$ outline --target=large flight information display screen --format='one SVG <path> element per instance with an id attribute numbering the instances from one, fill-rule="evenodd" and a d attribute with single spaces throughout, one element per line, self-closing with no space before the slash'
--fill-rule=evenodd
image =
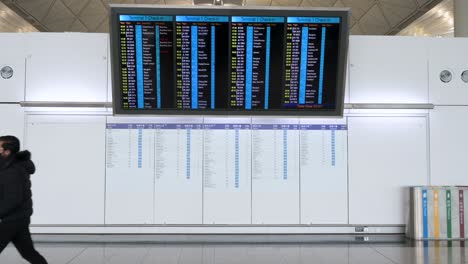
<path id="1" fill-rule="evenodd" d="M 281 9 L 207 8 L 151 8 L 111 7 L 111 39 L 113 90 L 113 106 L 115 114 L 183 114 L 286 115 L 339 116 L 343 114 L 345 68 L 348 44 L 348 10 Z"/>

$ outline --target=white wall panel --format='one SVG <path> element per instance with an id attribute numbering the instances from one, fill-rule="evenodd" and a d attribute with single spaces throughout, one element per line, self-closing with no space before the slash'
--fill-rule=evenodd
<path id="1" fill-rule="evenodd" d="M 0 69 L 1 69 L 7 66 L 13 68 L 13 74 L 11 78 L 5 79 L 0 76 L 0 102 L 19 102 L 24 100 L 25 74 L 25 57 L 17 56 L 6 55 L 2 54 L 0 61 Z"/>
<path id="2" fill-rule="evenodd" d="M 427 52 L 426 45 L 428 40 L 423 38 L 414 38 L 402 37 L 350 36 L 350 103 L 428 103 L 427 74 Z"/>
<path id="3" fill-rule="evenodd" d="M 409 199 L 406 187 L 410 186 L 427 184 L 428 175 L 427 146 L 427 126 L 426 117 L 348 117 L 349 184 L 349 210 L 350 224 L 405 224 L 405 215 Z"/>
<path id="4" fill-rule="evenodd" d="M 309 157 L 309 167 L 305 166 L 301 150 L 304 141 L 300 129 L 287 131 L 286 144 L 283 129 L 252 129 L 251 134 L 251 185 L 242 186 L 245 190 L 252 189 L 252 193 L 228 192 L 214 188 L 201 176 L 209 166 L 203 151 L 223 152 L 222 144 L 228 144 L 217 137 L 207 137 L 203 129 L 191 129 L 189 146 L 187 128 L 155 131 L 142 131 L 144 157 L 141 169 L 110 168 L 107 155 L 107 185 L 105 187 L 106 159 L 106 140 L 105 117 L 35 114 L 29 113 L 25 121 L 24 109 L 16 104 L 0 104 L 0 135 L 11 134 L 18 136 L 32 152 L 39 171 L 32 177 L 35 208 L 33 224 L 179 224 L 246 223 L 252 218 L 253 224 L 347 224 L 349 202 L 349 224 L 404 224 L 407 198 L 404 187 L 428 184 L 429 166 L 431 170 L 431 185 L 468 185 L 467 171 L 468 123 L 468 84 L 461 81 L 460 75 L 463 70 L 468 70 L 467 39 L 429 39 L 398 37 L 375 37 L 352 36 L 350 44 L 350 66 L 346 86 L 345 103 L 431 103 L 441 105 L 430 111 L 429 118 L 415 112 L 381 110 L 354 111 L 355 116 L 348 117 L 348 154 L 349 174 L 347 179 L 343 166 L 338 174 L 317 167 L 318 152 Z M 15 79 L 0 80 L 0 102 L 39 101 L 79 101 L 98 102 L 111 101 L 111 80 L 108 57 L 108 39 L 106 34 L 0 34 L 0 40 L 6 51 L 0 51 L 0 64 L 15 64 Z M 109 117 L 108 122 L 151 123 L 203 123 L 202 118 L 170 118 Z M 255 118 L 253 124 L 287 124 L 340 123 L 344 121 L 300 118 Z M 139 131 L 124 131 L 113 139 L 121 143 L 138 141 Z M 445 68 L 453 72 L 453 80 L 447 84 L 440 82 L 439 75 Z M 310 172 L 326 173 L 328 178 L 303 177 Z M 311 147 L 321 145 L 312 135 L 308 140 Z M 121 158 L 123 149 L 117 149 L 112 158 Z M 227 169 L 216 161 L 211 169 Z M 137 143 L 126 151 L 139 152 Z M 187 157 L 190 161 L 190 176 L 187 180 Z M 216 118 L 205 118 L 206 123 L 216 123 Z M 230 123 L 234 118 L 221 118 L 223 123 Z M 212 143 L 208 149 L 205 141 L 214 138 Z M 346 143 L 334 141 L 342 145 L 346 154 Z M 332 140 L 326 132 L 323 140 Z M 111 146 L 108 135 L 107 154 Z"/>
<path id="5" fill-rule="evenodd" d="M 24 111 L 19 105 L 15 104 L 0 104 L 0 135 L 13 135 L 17 137 L 21 141 L 23 141 L 24 129 Z"/>
<path id="6" fill-rule="evenodd" d="M 31 150 L 37 169 L 36 174 L 32 175 L 33 189 L 33 195 L 35 212 L 32 218 L 32 224 L 104 224 L 105 138 L 105 117 L 88 116 L 52 115 L 27 115 L 26 147 Z"/>
<path id="7" fill-rule="evenodd" d="M 428 42 L 429 52 L 429 80 L 430 102 L 437 105 L 468 105 L 468 83 L 463 82 L 461 78 L 462 71 L 468 70 L 468 53 L 466 52 L 468 45 L 468 38 L 437 38 Z M 440 80 L 440 73 L 444 70 L 448 70 L 453 73 L 452 80 L 446 84 Z"/>
<path id="8" fill-rule="evenodd" d="M 0 102 L 19 102 L 24 100 L 25 78 L 25 61 L 26 57 L 25 52 L 25 34 L 5 33 L 0 33 L 0 41 L 2 49 L 0 51 L 0 69 L 6 66 L 10 66 L 13 70 L 13 76 L 7 80 L 0 77 Z"/>
<path id="9" fill-rule="evenodd" d="M 27 40 L 27 48 L 28 57 L 26 63 L 27 74 L 26 77 L 26 101 L 32 101 L 105 102 L 107 97 L 107 60 L 108 52 L 107 48 L 108 38 L 108 34 L 59 33 L 42 33 L 38 34 L 29 34 Z"/>
<path id="10" fill-rule="evenodd" d="M 445 107 L 439 106 L 434 109 L 430 114 L 430 129 L 431 173 L 431 185 L 468 185 L 468 164 L 467 160 L 468 154 L 468 107 L 446 106 Z"/>

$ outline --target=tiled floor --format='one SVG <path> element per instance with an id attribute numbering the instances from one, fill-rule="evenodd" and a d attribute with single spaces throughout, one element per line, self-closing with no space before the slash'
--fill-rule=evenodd
<path id="1" fill-rule="evenodd" d="M 326 264 L 330 263 L 337 264 L 345 263 L 350 264 L 393 264 L 398 263 L 403 264 L 450 263 L 463 264 L 468 263 L 468 249 L 460 242 L 430 242 L 425 244 L 421 242 L 401 241 L 403 242 L 335 243 L 323 243 L 317 242 L 296 244 L 292 243 L 284 244 L 190 244 L 167 244 L 95 243 L 91 244 L 77 243 L 37 243 L 36 247 L 48 260 L 52 264 L 78 263 L 89 264 L 111 263 L 116 264 L 142 263 L 147 264 L 153 263 L 170 264 L 212 264 L 216 263 L 229 264 L 247 264 L 251 263 L 260 264 L 304 264 L 309 263 Z M 0 255 L 0 263 L 6 264 L 27 263 L 22 260 L 14 248 L 10 245 Z"/>

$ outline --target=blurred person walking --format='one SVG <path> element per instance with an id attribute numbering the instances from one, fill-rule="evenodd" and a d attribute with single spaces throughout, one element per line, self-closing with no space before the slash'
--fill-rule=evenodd
<path id="1" fill-rule="evenodd" d="M 19 139 L 13 136 L 0 136 L 0 254 L 11 241 L 22 257 L 32 264 L 47 264 L 47 260 L 35 250 L 29 229 L 30 220 L 33 210 L 30 175 L 35 172 L 35 166 L 31 159 L 31 154 L 28 150 L 20 151 L 20 143 Z"/>

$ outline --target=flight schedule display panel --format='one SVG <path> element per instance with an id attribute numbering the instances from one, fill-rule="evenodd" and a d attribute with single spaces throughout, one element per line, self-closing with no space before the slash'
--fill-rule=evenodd
<path id="1" fill-rule="evenodd" d="M 345 9 L 322 10 L 298 8 L 279 9 L 258 7 L 250 8 L 216 7 L 209 8 L 169 7 L 132 7 L 115 5 L 111 9 L 111 42 L 113 89 L 113 110 L 118 114 L 244 115 L 327 116 L 343 116 L 345 69 L 349 35 L 348 28 L 349 11 Z"/>
<path id="2" fill-rule="evenodd" d="M 172 64 L 173 52 L 173 28 L 172 24 L 173 17 L 169 16 L 122 15 L 118 18 L 120 19 L 121 73 L 122 105 L 123 109 L 157 109 L 166 108 L 171 106 L 170 102 L 173 95 L 172 89 L 173 85 L 173 72 L 172 67 L 167 67 Z"/>
<path id="3" fill-rule="evenodd" d="M 284 93 L 284 99 L 283 106 L 286 108 L 334 108 L 336 103 L 334 102 L 335 92 L 332 88 L 337 86 L 336 81 L 333 75 L 336 71 L 337 67 L 337 61 L 336 44 L 339 37 L 339 32 L 340 18 L 336 17 L 322 18 L 324 17 L 287 17 L 286 55 Z"/>
<path id="4" fill-rule="evenodd" d="M 228 49 L 227 45 L 229 21 L 227 16 L 176 16 L 176 109 L 221 109 L 226 107 L 225 103 L 226 91 L 221 87 L 227 87 L 227 66 Z"/>
<path id="5" fill-rule="evenodd" d="M 268 110 L 269 108 L 278 109 L 280 106 L 280 101 L 275 99 L 280 98 L 281 84 L 283 58 L 274 52 L 283 51 L 284 17 L 258 17 L 236 16 L 232 17 L 231 30 L 231 77 L 230 104 L 231 108 L 240 109 L 261 109 Z"/>

